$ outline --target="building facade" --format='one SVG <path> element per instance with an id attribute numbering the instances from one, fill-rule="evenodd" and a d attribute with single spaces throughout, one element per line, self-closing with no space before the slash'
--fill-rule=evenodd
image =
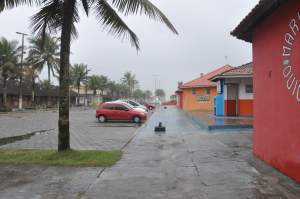
<path id="1" fill-rule="evenodd" d="M 252 62 L 244 65 L 237 67 L 218 75 L 211 78 L 212 81 L 217 82 L 217 95 L 214 101 L 214 112 L 216 116 L 253 116 L 253 67 Z"/>
<path id="2" fill-rule="evenodd" d="M 23 108 L 57 108 L 59 101 L 59 87 L 52 85 L 45 87 L 37 83 L 34 87 L 34 93 L 33 88 L 31 81 L 24 80 L 22 86 L 22 102 Z M 13 80 L 9 80 L 7 83 L 7 89 L 6 94 L 7 92 L 6 108 L 13 109 L 18 108 L 19 100 L 19 81 Z M 0 80 L 0 108 L 4 108 L 3 99 L 4 90 L 2 82 Z M 76 101 L 76 93 L 70 91 L 70 105 L 74 105 Z"/>
<path id="3" fill-rule="evenodd" d="M 300 82 L 300 0 L 281 0 L 277 1 L 271 0 L 261 0 L 259 3 L 243 21 L 238 26 L 232 33 L 236 37 L 253 44 L 254 91 L 255 95 L 254 108 L 254 123 L 253 148 L 255 155 L 262 159 L 300 183 Z"/>
<path id="4" fill-rule="evenodd" d="M 184 111 L 208 111 L 213 112 L 214 110 L 214 98 L 217 94 L 217 83 L 211 81 L 210 78 L 217 75 L 232 69 L 232 66 L 228 65 L 219 68 L 211 72 L 206 74 L 202 74 L 197 78 L 191 81 L 181 85 L 179 89 L 180 89 L 179 95 L 180 101 L 181 106 Z"/>

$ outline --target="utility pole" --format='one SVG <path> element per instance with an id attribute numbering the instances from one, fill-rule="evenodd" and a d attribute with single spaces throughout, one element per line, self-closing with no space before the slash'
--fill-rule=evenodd
<path id="1" fill-rule="evenodd" d="M 229 56 L 225 55 L 225 60 L 226 64 L 230 64 L 228 62 L 228 57 Z"/>
<path id="2" fill-rule="evenodd" d="M 22 36 L 22 48 L 21 61 L 20 72 L 21 70 L 20 74 L 19 87 L 19 101 L 18 108 L 21 109 L 23 108 L 22 103 L 22 88 L 23 72 L 23 65 L 24 49 L 24 40 L 26 35 L 27 37 L 27 34 L 19 32 L 16 32 L 16 34 L 18 34 Z"/>
<path id="3" fill-rule="evenodd" d="M 156 95 L 157 85 L 157 78 L 160 76 L 157 74 L 153 74 L 153 75 L 155 82 L 154 96 L 157 97 Z"/>
<path id="4" fill-rule="evenodd" d="M 159 78 L 158 82 L 159 80 L 159 84 L 158 89 L 161 89 L 161 82 Z"/>

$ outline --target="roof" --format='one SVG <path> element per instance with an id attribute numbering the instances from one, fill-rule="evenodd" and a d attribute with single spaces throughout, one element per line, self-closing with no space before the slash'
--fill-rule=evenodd
<path id="1" fill-rule="evenodd" d="M 211 78 L 209 79 L 213 81 L 220 79 L 221 78 L 227 78 L 244 77 L 253 77 L 253 63 L 251 62 L 246 64 L 245 64 L 234 68 L 230 70 L 215 76 Z"/>
<path id="2" fill-rule="evenodd" d="M 242 21 L 231 33 L 231 35 L 248 42 L 252 42 L 252 34 L 255 27 L 264 19 L 269 16 L 283 4 L 287 2 L 289 0 L 260 0 L 259 2 L 252 10 Z"/>
<path id="3" fill-rule="evenodd" d="M 180 87 L 181 89 L 188 88 L 206 87 L 215 87 L 217 84 L 214 82 L 213 82 L 210 80 L 209 79 L 217 75 L 225 72 L 233 68 L 233 67 L 229 65 L 225 65 L 225 66 L 219 68 L 211 72 L 197 78 L 191 81 L 184 84 Z"/>

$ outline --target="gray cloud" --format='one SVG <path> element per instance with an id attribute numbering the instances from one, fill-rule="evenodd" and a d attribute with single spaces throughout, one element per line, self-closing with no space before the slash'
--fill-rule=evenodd
<path id="1" fill-rule="evenodd" d="M 87 63 L 92 70 L 92 73 L 106 75 L 115 80 L 119 80 L 124 72 L 129 71 L 135 73 L 140 83 L 141 88 L 146 89 L 154 90 L 154 81 L 153 74 L 159 74 L 162 88 L 166 90 L 168 95 L 172 94 L 175 90 L 177 85 L 177 81 L 187 81 L 197 77 L 201 72 L 205 73 L 215 68 L 226 64 L 225 56 L 228 56 L 228 63 L 234 65 L 238 65 L 251 61 L 252 57 L 250 44 L 240 41 L 230 36 L 230 32 L 252 8 L 259 0 L 229 0 L 225 1 L 217 0 L 206 1 L 198 0 L 189 0 L 185 1 L 173 0 L 168 0 L 160 1 L 156 0 L 152 2 L 157 5 L 170 19 L 179 31 L 179 36 L 172 34 L 164 25 L 151 21 L 147 17 L 133 16 L 124 18 L 130 27 L 136 32 L 140 39 L 141 47 L 141 51 L 137 52 L 126 40 L 122 42 L 107 34 L 92 15 L 88 18 L 82 14 L 82 18 L 78 26 L 80 36 L 72 45 L 72 50 L 71 63 L 82 62 Z M 6 11 L 0 14 L 0 35 L 12 39 L 21 39 L 14 33 L 17 31 L 30 32 L 29 28 L 29 17 L 35 12 L 34 8 L 23 7 L 12 10 Z M 47 76 L 44 71 L 43 77 Z"/>

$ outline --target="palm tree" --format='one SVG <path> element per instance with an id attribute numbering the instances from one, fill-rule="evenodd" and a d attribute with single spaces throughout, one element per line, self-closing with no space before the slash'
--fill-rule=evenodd
<path id="1" fill-rule="evenodd" d="M 115 87 L 116 91 L 116 97 L 119 98 L 126 98 L 128 96 L 127 91 L 128 91 L 127 86 L 121 83 L 116 83 Z"/>
<path id="2" fill-rule="evenodd" d="M 6 109 L 7 103 L 7 82 L 9 78 L 11 78 L 16 77 L 17 73 L 19 73 L 17 65 L 18 65 L 18 55 L 20 51 L 20 49 L 18 46 L 18 42 L 16 41 L 9 41 L 5 38 L 1 38 L 0 43 L 0 57 L 1 61 L 0 70 L 2 79 L 3 93 L 3 97 L 2 102 L 3 100 L 3 105 Z"/>
<path id="3" fill-rule="evenodd" d="M 160 98 L 164 98 L 165 96 L 165 91 L 162 89 L 157 89 L 155 92 L 155 96 L 158 96 Z"/>
<path id="4" fill-rule="evenodd" d="M 144 92 L 140 89 L 137 89 L 133 91 L 133 96 L 136 101 L 138 101 L 145 100 L 145 96 Z"/>
<path id="5" fill-rule="evenodd" d="M 71 78 L 71 82 L 77 89 L 77 94 L 79 98 L 80 92 L 80 87 L 82 83 L 86 83 L 87 79 L 88 72 L 91 70 L 87 70 L 87 65 L 82 63 L 80 64 L 74 64 L 73 68 L 72 66 L 71 69 L 70 74 Z M 76 103 L 78 104 L 78 100 Z"/>
<path id="6" fill-rule="evenodd" d="M 103 102 L 104 94 L 105 89 L 107 89 L 108 82 L 109 80 L 107 79 L 109 78 L 103 75 L 100 75 L 99 78 L 99 89 L 101 93 L 101 97 Z"/>
<path id="7" fill-rule="evenodd" d="M 152 92 L 150 90 L 146 90 L 145 93 L 145 97 L 148 102 L 150 100 L 152 96 Z"/>
<path id="8" fill-rule="evenodd" d="M 33 65 L 28 64 L 26 67 L 24 73 L 25 71 L 25 77 L 27 77 L 31 82 L 31 87 L 32 85 L 31 90 L 32 93 L 31 98 L 31 105 L 34 106 L 35 104 L 35 94 L 36 84 L 36 80 L 39 76 L 40 72 L 39 69 L 38 69 Z"/>
<path id="9" fill-rule="evenodd" d="M 58 39 L 47 34 L 45 34 L 44 37 L 37 36 L 32 38 L 29 40 L 30 44 L 28 57 L 26 62 L 30 62 L 37 71 L 42 71 L 44 67 L 47 67 L 48 71 L 48 80 L 50 85 L 51 79 L 51 74 L 52 72 L 52 76 L 56 76 L 56 74 L 59 70 L 59 39 Z"/>
<path id="10" fill-rule="evenodd" d="M 97 94 L 97 90 L 100 88 L 101 80 L 100 76 L 96 75 L 93 75 L 89 77 L 88 81 L 88 85 L 89 89 L 93 90 L 93 95 L 95 96 Z"/>
<path id="11" fill-rule="evenodd" d="M 107 84 L 107 88 L 109 92 L 111 100 L 114 100 L 115 98 L 115 94 L 117 90 L 117 85 L 115 81 L 109 80 Z"/>
<path id="12" fill-rule="evenodd" d="M 130 72 L 126 72 L 121 80 L 122 83 L 127 86 L 128 92 L 129 97 L 132 97 L 133 93 L 133 92 L 135 88 L 138 83 L 138 81 L 134 78 L 136 78 L 135 75 Z"/>
<path id="13" fill-rule="evenodd" d="M 60 65 L 59 80 L 60 85 L 59 116 L 58 150 L 61 151 L 70 149 L 69 115 L 69 84 L 70 48 L 71 38 L 77 36 L 75 24 L 79 22 L 79 7 L 82 6 L 88 16 L 91 10 L 93 10 L 98 20 L 110 33 L 122 38 L 129 38 L 132 45 L 137 49 L 139 49 L 139 41 L 136 35 L 119 16 L 116 11 L 127 16 L 131 14 L 135 15 L 140 14 L 144 14 L 153 19 L 164 23 L 172 31 L 177 34 L 177 31 L 164 14 L 154 5 L 148 0 L 2 0 L 0 3 L 0 12 L 5 9 L 24 5 L 37 6 L 41 7 L 40 11 L 32 17 L 32 23 L 33 31 L 38 33 L 40 35 L 45 35 L 46 30 L 55 31 L 61 31 Z"/>

